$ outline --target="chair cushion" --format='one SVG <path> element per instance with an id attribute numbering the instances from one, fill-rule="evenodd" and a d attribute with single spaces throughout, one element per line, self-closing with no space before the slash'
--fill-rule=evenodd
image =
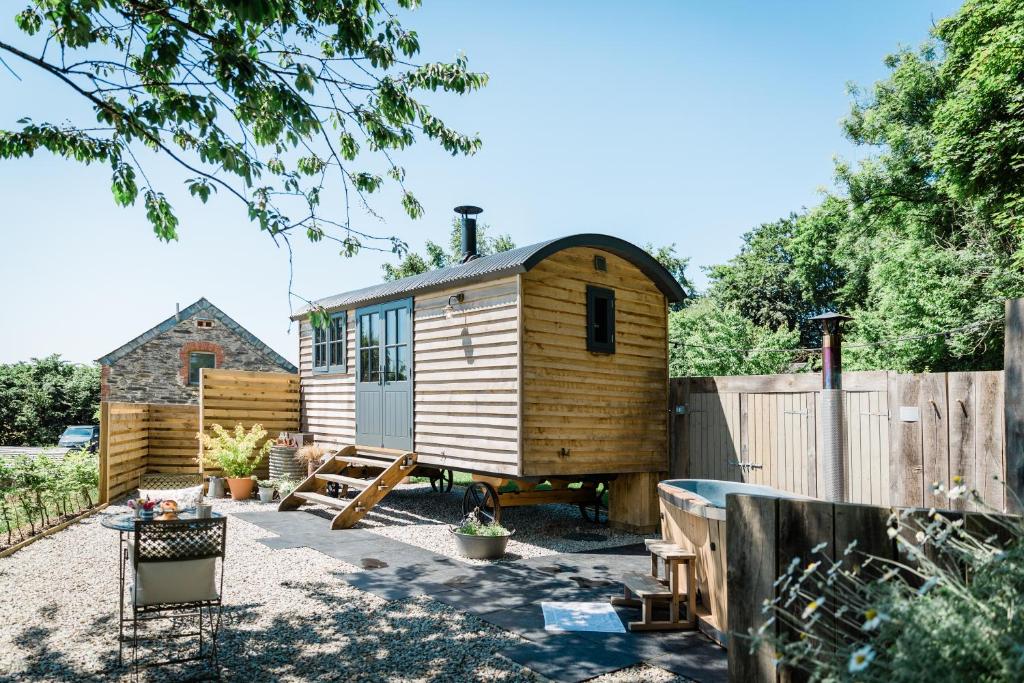
<path id="1" fill-rule="evenodd" d="M 185 509 L 194 508 L 202 499 L 203 495 L 201 486 L 173 489 L 149 488 L 139 488 L 137 492 L 137 497 L 142 498 L 147 497 L 154 500 L 173 500 L 178 503 L 179 509 Z"/>
<path id="2" fill-rule="evenodd" d="M 144 606 L 214 600 L 219 598 L 216 579 L 216 558 L 205 559 L 139 563 L 134 576 L 135 583 L 134 598 L 136 606 Z"/>

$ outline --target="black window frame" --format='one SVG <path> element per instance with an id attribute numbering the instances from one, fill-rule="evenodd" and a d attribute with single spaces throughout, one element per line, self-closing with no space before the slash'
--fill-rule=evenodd
<path id="1" fill-rule="evenodd" d="M 593 285 L 587 285 L 586 292 L 587 327 L 586 334 L 586 342 L 587 350 L 594 353 L 615 354 L 615 294 L 614 290 Z M 607 329 L 607 341 L 597 340 L 596 333 L 602 321 L 598 320 L 598 300 L 605 300 L 604 314 L 604 325 Z"/>
<path id="2" fill-rule="evenodd" d="M 313 327 L 312 352 L 312 371 L 319 373 L 343 373 L 347 371 L 347 311 L 331 314 L 326 327 Z"/>
<path id="3" fill-rule="evenodd" d="M 190 351 L 188 357 L 188 386 L 199 386 L 201 379 L 201 369 L 205 367 L 216 368 L 216 353 L 207 351 Z M 202 366 L 196 369 L 196 376 L 193 381 L 193 375 L 192 358 L 199 355 L 204 356 L 209 356 L 213 358 L 213 365 L 209 366 Z"/>

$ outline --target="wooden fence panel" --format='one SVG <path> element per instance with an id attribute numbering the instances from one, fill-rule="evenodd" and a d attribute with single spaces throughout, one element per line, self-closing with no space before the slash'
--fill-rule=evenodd
<path id="1" fill-rule="evenodd" d="M 146 471 L 149 442 L 149 405 L 137 404 L 102 402 L 101 407 L 101 440 L 100 444 L 101 502 L 106 503 L 137 487 L 141 475 Z"/>
<path id="2" fill-rule="evenodd" d="M 237 423 L 248 429 L 259 423 L 268 431 L 268 438 L 275 439 L 280 431 L 299 431 L 299 376 L 292 374 L 257 372 L 217 369 L 203 369 L 201 373 L 200 394 L 199 431 L 211 434 L 212 424 L 219 424 L 226 429 L 233 429 Z M 269 474 L 266 457 L 254 474 L 264 479 Z M 203 467 L 206 474 L 217 474 L 220 470 Z"/>
<path id="3" fill-rule="evenodd" d="M 1003 424 L 1003 372 L 904 374 L 880 372 L 852 372 L 843 375 L 848 502 L 881 505 L 928 506 L 934 502 L 930 487 L 936 481 L 952 487 L 956 476 L 963 476 L 969 486 L 978 488 L 987 503 L 998 510 L 1006 509 L 1001 482 L 1006 470 Z M 675 378 L 671 382 L 672 411 L 684 405 L 682 417 L 672 420 L 672 476 L 729 480 L 763 484 L 813 497 L 823 490 L 822 469 L 818 461 L 822 441 L 820 380 L 817 375 L 799 375 Z"/>
<path id="4" fill-rule="evenodd" d="M 200 471 L 197 459 L 199 445 L 196 436 L 199 429 L 199 406 L 193 405 L 150 404 L 148 471 L 160 473 L 188 473 Z"/>

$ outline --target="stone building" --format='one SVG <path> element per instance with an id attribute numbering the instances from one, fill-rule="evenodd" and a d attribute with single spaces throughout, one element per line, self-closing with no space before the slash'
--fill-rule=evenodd
<path id="1" fill-rule="evenodd" d="M 101 400 L 147 403 L 197 403 L 199 394 L 199 373 L 202 368 L 222 368 L 240 370 L 295 373 L 297 368 L 203 297 L 189 306 L 98 360 L 101 367 Z"/>

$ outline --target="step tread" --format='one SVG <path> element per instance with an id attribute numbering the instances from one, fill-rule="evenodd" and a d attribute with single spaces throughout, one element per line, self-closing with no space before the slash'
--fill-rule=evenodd
<path id="1" fill-rule="evenodd" d="M 347 499 L 334 498 L 326 495 L 314 492 L 301 492 L 297 491 L 291 494 L 308 502 L 317 503 L 336 508 L 344 508 L 348 506 L 351 501 Z"/>
<path id="2" fill-rule="evenodd" d="M 673 543 L 666 541 L 660 541 L 652 542 L 649 538 L 646 542 L 648 551 L 662 559 L 672 559 L 691 560 L 695 559 L 695 554 Z"/>
<path id="3" fill-rule="evenodd" d="M 672 598 L 672 593 L 669 587 L 650 575 L 638 572 L 628 572 L 623 577 L 622 582 L 626 588 L 640 598 Z"/>
<path id="4" fill-rule="evenodd" d="M 316 474 L 316 478 L 320 480 L 331 482 L 348 486 L 351 488 L 363 489 L 367 488 L 373 483 L 373 479 L 363 479 L 334 474 Z"/>
<path id="5" fill-rule="evenodd" d="M 394 459 L 381 459 L 367 458 L 356 456 L 340 456 L 334 456 L 337 461 L 346 463 L 350 465 L 357 466 L 361 465 L 364 466 L 384 469 L 392 463 Z"/>

